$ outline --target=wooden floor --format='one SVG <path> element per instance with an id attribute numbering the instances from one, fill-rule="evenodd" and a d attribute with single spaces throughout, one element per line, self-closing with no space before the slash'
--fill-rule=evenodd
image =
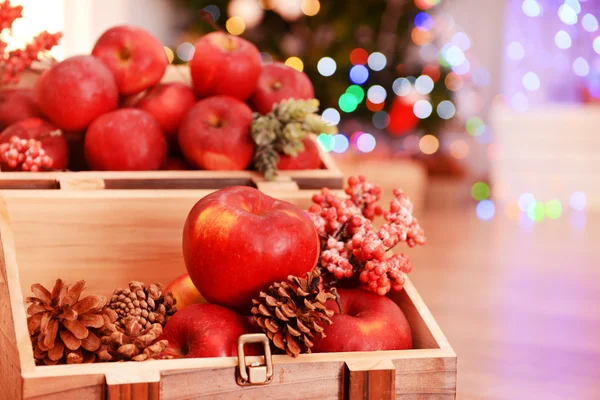
<path id="1" fill-rule="evenodd" d="M 600 399 L 600 215 L 571 214 L 568 210 L 559 220 L 546 220 L 531 226 L 521 225 L 500 213 L 491 221 L 484 222 L 477 219 L 473 210 L 438 213 L 427 211 L 420 217 L 429 241 L 426 246 L 416 249 L 402 249 L 412 256 L 414 269 L 410 276 L 458 355 L 458 399 L 577 399 Z"/>

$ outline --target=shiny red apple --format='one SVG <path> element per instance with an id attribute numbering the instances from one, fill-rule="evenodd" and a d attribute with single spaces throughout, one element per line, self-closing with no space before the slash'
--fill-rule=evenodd
<path id="1" fill-rule="evenodd" d="M 333 300 L 325 305 L 336 312 L 331 319 L 333 323 L 325 328 L 325 338 L 315 338 L 312 352 L 345 352 L 391 350 L 400 350 L 412 348 L 412 336 L 409 324 L 402 310 L 389 298 L 359 289 L 338 289 L 342 307 L 343 315 Z"/>
<path id="2" fill-rule="evenodd" d="M 110 69 L 114 76 L 120 93 L 124 95 L 134 94 L 157 84 L 165 73 L 168 63 L 168 59 L 163 46 L 155 37 L 145 30 L 134 26 L 119 25 L 106 30 L 97 40 L 92 51 L 92 55 L 99 58 Z"/>
<path id="3" fill-rule="evenodd" d="M 279 62 L 264 65 L 259 78 L 257 87 L 251 97 L 250 104 L 254 110 L 264 115 L 270 112 L 274 105 L 286 99 L 307 99 L 314 98 L 314 88 L 309 78 L 306 74 Z"/>
<path id="4" fill-rule="evenodd" d="M 163 335 L 159 338 L 168 340 L 168 346 L 161 355 L 176 358 L 229 357 L 237 355 L 237 343 L 239 336 L 249 333 L 256 333 L 257 331 L 246 318 L 224 307 L 212 304 L 195 304 L 177 311 L 164 326 Z M 247 354 L 257 354 L 251 347 Z"/>
<path id="5" fill-rule="evenodd" d="M 171 291 L 176 301 L 177 310 L 179 311 L 193 304 L 203 304 L 208 302 L 206 300 L 194 285 L 188 273 L 186 273 L 181 275 L 170 283 L 165 289 L 165 292 Z"/>
<path id="6" fill-rule="evenodd" d="M 29 118 L 13 124 L 2 131 L 0 135 L 0 143 L 4 143 L 9 141 L 11 137 L 16 136 L 22 139 L 35 139 L 41 142 L 42 148 L 52 160 L 51 169 L 64 170 L 67 166 L 69 158 L 67 141 L 62 131 L 52 124 L 40 118 Z M 8 170 L 10 169 L 3 165 L 1 170 Z"/>
<path id="7" fill-rule="evenodd" d="M 85 136 L 84 149 L 88 165 L 94 170 L 118 170 L 123 171 L 146 170 L 159 170 L 165 164 L 167 155 L 167 144 L 165 136 L 161 130 L 159 125 L 150 114 L 142 110 L 131 108 L 124 108 L 102 115 L 91 124 Z"/>
<path id="8" fill-rule="evenodd" d="M 238 36 L 231 35 L 221 31 L 214 31 L 203 36 L 196 42 L 194 56 L 189 63 L 193 85 L 198 96 L 205 97 L 219 95 L 228 95 L 245 102 L 256 88 L 259 75 L 261 71 L 261 60 L 260 53 L 254 44 Z"/>
<path id="9" fill-rule="evenodd" d="M 12 124 L 28 118 L 34 118 L 42 116 L 41 112 L 35 101 L 33 90 L 28 88 L 12 88 L 0 91 L 0 129 L 3 129 Z"/>
<path id="10" fill-rule="evenodd" d="M 194 284 L 209 302 L 225 306 L 247 315 L 251 308 L 251 300 L 275 282 L 286 280 L 289 275 L 302 276 L 314 268 L 319 256 L 319 239 L 313 224 L 305 212 L 293 204 L 275 199 L 254 188 L 237 186 L 219 190 L 204 197 L 195 204 L 186 218 L 183 231 L 183 254 L 187 270 Z"/>
<path id="11" fill-rule="evenodd" d="M 299 152 L 296 156 L 292 156 L 284 154 L 280 156 L 280 160 L 277 166 L 277 169 L 282 170 L 292 170 L 315 169 L 320 169 L 322 163 L 316 142 L 307 137 L 303 138 L 304 151 Z"/>
<path id="12" fill-rule="evenodd" d="M 250 131 L 253 118 L 251 109 L 241 101 L 229 96 L 215 96 L 200 101 L 192 107 L 182 122 L 179 129 L 178 140 L 181 151 L 188 162 L 195 167 L 210 170 L 245 170 L 251 162 L 255 146 Z"/>
<path id="13" fill-rule="evenodd" d="M 117 108 L 119 99 L 117 87 L 111 71 L 98 59 L 89 55 L 80 55 L 68 58 L 45 71 L 36 83 L 35 94 L 36 102 L 44 115 L 53 123 L 65 131 L 84 131 L 94 119 Z"/>

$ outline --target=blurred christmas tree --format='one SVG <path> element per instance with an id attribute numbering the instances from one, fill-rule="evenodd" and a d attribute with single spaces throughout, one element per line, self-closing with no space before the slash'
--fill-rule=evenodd
<path id="1" fill-rule="evenodd" d="M 417 51 L 434 40 L 432 11 L 440 0 L 363 0 L 356 2 L 340 0 L 173 0 L 189 11 L 185 28 L 188 41 L 214 29 L 201 18 L 200 9 L 211 14 L 218 25 L 255 43 L 262 53 L 264 62 L 281 61 L 308 74 L 314 85 L 316 97 L 320 100 L 322 111 L 330 107 L 328 118 L 334 120 L 349 114 L 371 119 L 376 127 L 394 136 L 404 135 L 409 132 L 437 135 L 443 123 L 454 115 L 454 105 L 448 102 L 438 107 L 445 100 L 450 100 L 452 93 L 449 89 L 448 75 L 452 73 L 448 63 L 436 55 L 426 63 Z"/>

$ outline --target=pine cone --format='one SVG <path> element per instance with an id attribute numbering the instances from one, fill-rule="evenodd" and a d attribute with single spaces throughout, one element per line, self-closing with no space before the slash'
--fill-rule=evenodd
<path id="1" fill-rule="evenodd" d="M 299 99 L 286 99 L 275 105 L 272 112 L 274 113 L 278 120 L 285 124 L 293 122 L 302 122 L 309 115 L 318 111 L 319 105 L 319 101 L 315 99 L 297 100 Z"/>
<path id="2" fill-rule="evenodd" d="M 118 318 L 114 324 L 121 328 L 125 328 L 125 319 L 130 316 L 134 316 L 140 323 L 144 329 L 150 328 L 154 323 L 158 323 L 163 327 L 168 320 L 168 318 L 176 312 L 175 300 L 171 292 L 163 293 L 163 287 L 159 284 L 152 284 L 147 287 L 144 283 L 137 281 L 130 281 L 128 289 L 119 289 L 115 290 L 107 307 L 114 310 L 117 314 Z"/>
<path id="3" fill-rule="evenodd" d="M 51 293 L 41 284 L 32 284 L 31 289 L 35 297 L 27 297 L 26 302 L 31 304 L 27 310 L 29 316 L 27 321 L 34 352 L 34 356 L 38 365 L 45 364 L 51 365 L 61 363 L 74 364 L 95 362 L 95 353 L 101 345 L 101 329 L 107 324 L 117 319 L 116 314 L 110 310 L 104 310 L 107 300 L 104 296 L 89 295 L 80 300 L 81 294 L 85 287 L 85 281 L 81 280 L 72 285 L 65 285 L 62 280 L 58 278 Z"/>
<path id="4" fill-rule="evenodd" d="M 254 156 L 254 164 L 256 168 L 267 180 L 271 180 L 275 179 L 276 175 L 276 169 L 278 162 L 279 164 L 280 157 L 279 155 L 272 145 L 268 145 L 264 146 L 261 146 L 256 149 Z"/>
<path id="5" fill-rule="evenodd" d="M 284 351 L 292 357 L 296 357 L 301 353 L 310 353 L 315 336 L 325 337 L 324 332 L 324 326 L 332 323 L 330 317 L 335 313 L 325 307 L 326 300 L 339 300 L 335 287 L 328 291 L 322 289 L 320 272 L 317 270 L 308 273 L 306 279 L 290 276 L 287 282 L 273 283 L 266 292 L 261 292 L 258 299 L 253 299 L 253 307 L 251 311 L 256 321 L 276 347 Z"/>
<path id="6" fill-rule="evenodd" d="M 140 322 L 139 316 L 131 315 L 121 321 L 124 327 L 123 329 L 115 324 L 107 324 L 104 330 L 104 335 L 101 339 L 102 344 L 97 353 L 99 361 L 144 361 L 150 359 L 155 359 L 166 358 L 159 355 L 168 345 L 168 340 L 156 340 L 163 334 L 163 326 L 159 323 L 155 323 L 145 328 Z"/>

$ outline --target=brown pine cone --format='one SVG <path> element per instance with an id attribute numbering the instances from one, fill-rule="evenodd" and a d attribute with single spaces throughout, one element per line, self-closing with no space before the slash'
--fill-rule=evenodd
<path id="1" fill-rule="evenodd" d="M 296 357 L 301 353 L 310 353 L 315 336 L 326 337 L 323 333 L 325 326 L 333 324 L 330 317 L 335 313 L 324 306 L 328 300 L 339 300 L 336 289 L 324 290 L 322 286 L 322 280 L 319 269 L 308 273 L 306 279 L 290 276 L 287 282 L 273 283 L 266 292 L 261 292 L 258 299 L 253 299 L 253 307 L 251 311 L 257 323 L 267 335 L 276 347 L 284 351 L 292 357 Z"/>
<path id="2" fill-rule="evenodd" d="M 134 316 L 144 329 L 150 328 L 153 324 L 157 323 L 164 326 L 168 320 L 168 318 L 176 312 L 175 299 L 171 292 L 163 293 L 163 287 L 159 284 L 152 284 L 148 286 L 141 282 L 137 281 L 131 281 L 127 289 L 119 289 L 115 290 L 107 307 L 114 310 L 118 314 L 118 319 L 115 324 L 121 328 L 125 328 L 125 321 L 127 317 Z"/>
<path id="3" fill-rule="evenodd" d="M 163 331 L 161 323 L 155 323 L 144 329 L 137 316 L 127 316 L 123 322 L 125 328 L 121 328 L 115 324 L 107 324 L 104 330 L 104 335 L 101 339 L 102 344 L 97 352 L 99 361 L 144 361 L 150 359 L 164 358 L 159 355 L 168 345 L 168 340 L 157 340 L 162 334 Z"/>
<path id="4" fill-rule="evenodd" d="M 85 287 L 85 281 L 81 280 L 72 285 L 65 285 L 62 280 L 58 278 L 51 293 L 43 285 L 35 283 L 30 287 L 35 297 L 27 297 L 26 302 L 31 303 L 27 310 L 29 316 L 27 321 L 35 358 L 37 365 L 65 363 L 69 364 L 90 363 L 95 361 L 95 352 L 101 347 L 101 329 L 108 323 L 114 322 L 118 316 L 110 310 L 105 310 L 107 299 L 102 296 L 91 295 L 80 299 L 81 294 Z"/>

